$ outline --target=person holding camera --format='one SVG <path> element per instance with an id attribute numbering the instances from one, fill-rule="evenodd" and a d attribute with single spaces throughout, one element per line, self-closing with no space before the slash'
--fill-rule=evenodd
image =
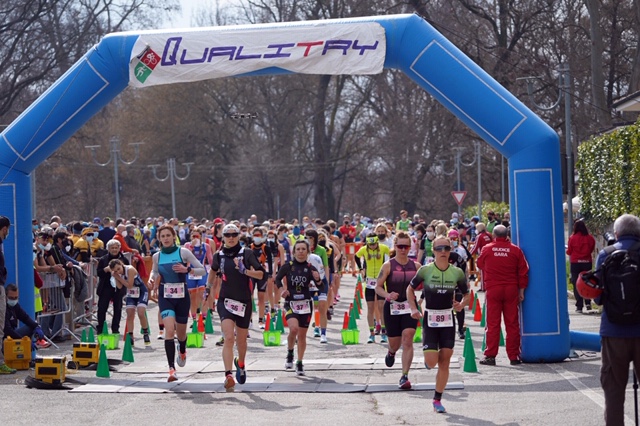
<path id="1" fill-rule="evenodd" d="M 566 254 L 569 255 L 571 281 L 576 302 L 575 304 L 577 313 L 583 313 L 583 308 L 586 308 L 586 313 L 592 313 L 591 300 L 582 298 L 577 289 L 577 278 L 580 273 L 584 271 L 590 271 L 592 268 L 592 258 L 596 243 L 594 238 L 589 232 L 583 220 L 575 220 L 573 227 L 573 232 L 568 240 Z"/>

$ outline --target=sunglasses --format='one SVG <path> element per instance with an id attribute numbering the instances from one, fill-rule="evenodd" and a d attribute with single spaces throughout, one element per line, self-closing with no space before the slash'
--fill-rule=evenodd
<path id="1" fill-rule="evenodd" d="M 437 247 L 433 247 L 433 249 L 432 250 L 436 252 L 447 252 L 451 251 L 451 247 L 449 246 L 439 246 Z"/>
<path id="2" fill-rule="evenodd" d="M 225 237 L 230 238 L 234 238 L 238 237 L 239 234 L 237 233 L 226 233 L 222 235 Z"/>
<path id="3" fill-rule="evenodd" d="M 410 248 L 410 246 L 408 245 L 396 245 L 396 247 L 397 249 L 406 250 Z"/>

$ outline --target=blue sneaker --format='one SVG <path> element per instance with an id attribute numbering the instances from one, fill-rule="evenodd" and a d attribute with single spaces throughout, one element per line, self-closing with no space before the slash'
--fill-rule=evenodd
<path id="1" fill-rule="evenodd" d="M 446 409 L 442 405 L 440 400 L 433 400 L 433 403 L 434 411 L 438 413 L 446 413 Z"/>
<path id="2" fill-rule="evenodd" d="M 240 384 L 244 384 L 246 381 L 246 368 L 240 368 L 238 363 L 238 359 L 234 357 L 234 364 L 236 368 L 236 381 Z"/>

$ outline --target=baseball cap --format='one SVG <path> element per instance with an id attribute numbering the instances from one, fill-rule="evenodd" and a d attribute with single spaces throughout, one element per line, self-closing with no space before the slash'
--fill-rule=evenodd
<path id="1" fill-rule="evenodd" d="M 94 217 L 93 219 L 93 223 L 99 223 L 101 222 L 101 218 L 99 217 Z"/>

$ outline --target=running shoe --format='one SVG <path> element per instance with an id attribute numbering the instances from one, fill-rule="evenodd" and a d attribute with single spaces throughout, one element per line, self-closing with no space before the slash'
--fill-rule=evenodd
<path id="1" fill-rule="evenodd" d="M 367 342 L 368 344 L 375 343 L 375 337 L 372 333 L 372 335 L 370 335 Z"/>
<path id="2" fill-rule="evenodd" d="M 224 337 L 221 337 L 217 343 L 216 341 L 216 346 L 223 346 L 224 344 Z"/>
<path id="3" fill-rule="evenodd" d="M 464 340 L 466 336 L 465 337 L 465 332 L 463 331 L 459 331 L 459 339 Z"/>
<path id="4" fill-rule="evenodd" d="M 385 363 L 387 367 L 391 367 L 394 365 L 395 361 L 395 353 L 393 354 L 392 355 L 389 351 L 385 357 Z"/>
<path id="5" fill-rule="evenodd" d="M 145 346 L 150 346 L 151 344 L 150 337 L 148 333 L 144 333 L 146 334 L 143 334 L 143 338 Z"/>
<path id="6" fill-rule="evenodd" d="M 411 384 L 407 376 L 406 375 L 402 375 L 400 380 L 399 381 L 399 389 L 403 389 L 406 390 L 411 389 Z"/>
<path id="7" fill-rule="evenodd" d="M 229 374 L 225 376 L 224 387 L 226 390 L 226 392 L 234 392 L 235 382 L 232 375 L 230 374 Z"/>
<path id="8" fill-rule="evenodd" d="M 381 343 L 387 343 L 388 341 L 387 336 L 386 334 L 382 334 L 381 339 Z"/>
<path id="9" fill-rule="evenodd" d="M 176 374 L 176 370 L 173 368 L 171 368 L 169 372 L 169 376 L 167 382 L 173 382 L 178 380 L 178 378 Z"/>
<path id="10" fill-rule="evenodd" d="M 518 359 L 512 359 L 514 360 L 510 360 L 510 365 L 515 366 L 520 365 L 522 364 L 522 360 Z"/>
<path id="11" fill-rule="evenodd" d="M 176 342 L 176 364 L 180 367 L 184 367 L 186 364 L 187 356 L 186 351 L 183 353 L 180 352 L 179 344 L 180 343 Z"/>
<path id="12" fill-rule="evenodd" d="M 158 337 L 157 335 L 157 340 L 164 340 L 164 330 L 159 330 Z"/>
<path id="13" fill-rule="evenodd" d="M 304 370 L 303 363 L 299 361 L 299 362 L 296 363 L 296 375 L 301 376 L 305 376 L 306 374 Z"/>
<path id="14" fill-rule="evenodd" d="M 246 381 L 246 368 L 240 368 L 238 363 L 238 359 L 234 357 L 234 364 L 236 368 L 236 379 L 239 384 L 244 384 Z"/>
<path id="15" fill-rule="evenodd" d="M 321 333 L 320 334 L 320 329 L 319 327 L 315 327 L 314 330 L 314 338 L 316 338 L 320 337 Z"/>
<path id="16" fill-rule="evenodd" d="M 51 343 L 50 343 L 44 339 L 40 339 L 36 341 L 36 345 L 37 349 L 45 349 L 51 346 Z"/>
<path id="17" fill-rule="evenodd" d="M 446 413 L 446 410 L 443 405 L 442 405 L 440 400 L 433 400 L 433 403 L 434 411 L 438 413 Z"/>
<path id="18" fill-rule="evenodd" d="M 325 344 L 328 343 L 326 335 L 321 335 L 320 338 L 320 342 L 321 344 Z"/>
<path id="19" fill-rule="evenodd" d="M 285 365 L 285 369 L 292 369 L 293 367 L 293 355 L 289 355 L 288 353 L 286 358 Z"/>
<path id="20" fill-rule="evenodd" d="M 331 320 L 334 313 L 333 305 L 328 308 L 327 315 L 327 319 L 330 320 Z"/>
<path id="21" fill-rule="evenodd" d="M 17 370 L 9 367 L 6 363 L 2 363 L 0 366 L 0 374 L 12 374 L 16 373 Z"/>
<path id="22" fill-rule="evenodd" d="M 260 330 L 264 330 L 265 328 L 265 324 L 263 320 L 260 320 L 259 323 L 259 328 Z"/>

